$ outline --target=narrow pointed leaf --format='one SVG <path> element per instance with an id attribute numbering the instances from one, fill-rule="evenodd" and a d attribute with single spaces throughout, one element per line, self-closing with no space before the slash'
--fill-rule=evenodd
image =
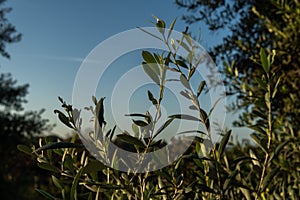
<path id="1" fill-rule="evenodd" d="M 191 36 L 189 34 L 185 33 L 183 33 L 183 35 L 185 39 L 188 43 L 191 47 L 192 45 L 192 41 L 193 41 Z"/>
<path id="2" fill-rule="evenodd" d="M 17 149 L 20 151 L 29 155 L 32 155 L 32 151 L 29 147 L 25 145 L 19 144 L 18 146 L 17 144 Z"/>
<path id="3" fill-rule="evenodd" d="M 54 176 L 52 174 L 51 178 L 52 176 L 52 180 L 55 186 L 59 188 L 61 191 L 63 189 L 61 181 Z"/>
<path id="4" fill-rule="evenodd" d="M 132 127 L 132 129 L 134 133 L 134 134 L 137 138 L 139 135 L 139 127 L 135 124 L 133 122 Z"/>
<path id="5" fill-rule="evenodd" d="M 274 168 L 271 172 L 268 173 L 266 177 L 264 177 L 263 183 L 261 191 L 262 192 L 267 188 L 269 184 L 273 179 L 277 172 L 279 171 L 280 167 L 278 167 Z"/>
<path id="6" fill-rule="evenodd" d="M 269 68 L 270 68 L 267 56 L 266 57 L 266 53 L 264 49 L 262 47 L 260 50 L 260 57 L 262 65 L 262 66 L 264 70 L 268 75 L 269 72 Z"/>
<path id="7" fill-rule="evenodd" d="M 183 47 L 186 51 L 191 52 L 191 51 L 187 44 L 181 40 L 177 40 L 178 44 Z"/>
<path id="8" fill-rule="evenodd" d="M 190 96 L 188 91 L 184 90 L 185 91 L 181 91 L 180 94 L 190 100 L 192 99 Z"/>
<path id="9" fill-rule="evenodd" d="M 144 64 L 146 64 L 154 71 L 156 75 L 160 76 L 160 72 L 159 65 L 158 65 L 156 60 L 154 56 L 149 52 L 147 51 L 143 51 L 142 54 L 144 60 L 145 60 Z"/>
<path id="10" fill-rule="evenodd" d="M 264 135 L 266 135 L 266 131 L 259 126 L 257 125 L 251 125 L 247 127 L 255 131 Z"/>
<path id="11" fill-rule="evenodd" d="M 157 39 L 161 41 L 164 41 L 159 37 L 157 36 L 150 32 L 149 32 L 144 29 L 140 27 L 138 27 L 140 30 L 148 34 Z"/>
<path id="12" fill-rule="evenodd" d="M 69 148 L 82 148 L 84 147 L 83 144 L 74 143 L 64 142 L 53 142 L 55 143 L 51 143 L 43 146 L 35 150 L 35 152 L 38 152 L 44 150 L 56 149 Z"/>
<path id="13" fill-rule="evenodd" d="M 77 197 L 77 188 L 79 181 L 79 177 L 80 179 L 83 169 L 82 167 L 80 170 L 79 168 L 79 170 L 74 178 L 74 180 L 73 180 L 70 194 L 70 198 L 71 200 L 75 199 L 79 199 Z"/>
<path id="14" fill-rule="evenodd" d="M 152 103 L 153 105 L 157 105 L 158 102 L 157 101 L 154 97 L 152 93 L 150 93 L 152 92 L 148 90 L 148 98 Z"/>
<path id="15" fill-rule="evenodd" d="M 174 119 L 175 118 L 171 118 L 169 119 L 159 128 L 155 134 L 154 133 L 153 139 L 162 132 L 165 128 L 169 126 L 170 124 Z"/>
<path id="16" fill-rule="evenodd" d="M 195 105 L 191 105 L 190 107 L 189 105 L 189 109 L 194 110 L 198 110 L 198 109 Z"/>
<path id="17" fill-rule="evenodd" d="M 210 127 L 210 122 L 207 114 L 204 110 L 200 108 L 200 114 L 202 122 L 202 124 L 203 122 L 207 130 L 208 129 L 209 131 Z"/>
<path id="18" fill-rule="evenodd" d="M 250 136 L 257 145 L 266 153 L 267 153 L 267 151 L 263 144 L 262 145 L 262 140 L 255 134 L 251 134 Z"/>
<path id="19" fill-rule="evenodd" d="M 142 51 L 142 56 L 144 60 L 145 60 L 147 64 L 150 63 L 156 63 L 155 57 L 148 51 Z"/>
<path id="20" fill-rule="evenodd" d="M 150 125 L 148 123 L 141 120 L 132 120 L 137 126 L 144 127 Z"/>
<path id="21" fill-rule="evenodd" d="M 208 118 L 209 116 L 210 118 L 211 114 L 219 102 L 222 98 L 223 97 L 219 97 L 214 104 L 210 110 L 208 114 Z"/>
<path id="22" fill-rule="evenodd" d="M 104 107 L 103 103 L 105 98 L 101 98 L 97 103 L 96 108 L 96 114 L 98 122 L 101 128 L 102 128 L 102 126 L 106 124 L 106 123 L 104 119 Z"/>
<path id="23" fill-rule="evenodd" d="M 183 119 L 187 120 L 196 121 L 201 121 L 201 120 L 193 116 L 184 114 L 177 114 L 169 116 L 169 118 Z"/>
<path id="24" fill-rule="evenodd" d="M 260 166 L 261 165 L 258 158 L 257 157 L 254 152 L 250 149 L 249 152 L 249 154 L 252 159 L 251 159 L 254 165 Z"/>
<path id="25" fill-rule="evenodd" d="M 267 118 L 266 114 L 261 112 L 258 108 L 256 108 L 252 111 L 253 113 L 254 114 L 261 118 L 266 120 Z"/>
<path id="26" fill-rule="evenodd" d="M 171 34 L 177 19 L 177 16 L 171 23 L 170 27 L 169 28 L 169 32 L 167 37 L 167 41 L 168 40 Z"/>
<path id="27" fill-rule="evenodd" d="M 137 138 L 130 135 L 124 134 L 120 134 L 116 136 L 118 137 L 117 138 L 124 141 L 125 142 L 129 144 L 137 145 L 137 146 L 141 147 L 145 147 L 144 143 L 140 140 Z"/>
<path id="28" fill-rule="evenodd" d="M 184 61 L 182 60 L 175 60 L 175 64 L 176 64 L 186 69 L 188 69 L 188 67 Z"/>
<path id="29" fill-rule="evenodd" d="M 152 118 L 148 115 L 136 113 L 132 113 L 134 114 L 125 114 L 125 116 L 136 117 L 142 117 L 148 119 L 148 120 Z"/>
<path id="30" fill-rule="evenodd" d="M 267 85 L 264 80 L 262 80 L 259 78 L 255 77 L 256 82 L 257 82 L 264 91 L 267 91 Z"/>
<path id="31" fill-rule="evenodd" d="M 204 82 L 206 81 L 201 81 L 201 83 L 199 85 L 197 92 L 197 97 L 199 97 L 206 83 Z"/>
<path id="32" fill-rule="evenodd" d="M 83 167 L 82 174 L 88 174 L 100 171 L 103 171 L 101 170 L 105 168 L 105 167 L 100 161 L 96 160 L 91 160 L 93 161 L 89 161 L 87 165 Z"/>
<path id="33" fill-rule="evenodd" d="M 60 111 L 58 110 L 54 110 L 54 113 L 59 115 L 58 116 L 58 117 L 61 122 L 70 128 L 74 129 L 75 128 L 71 125 L 69 120 L 67 116 Z"/>
<path id="34" fill-rule="evenodd" d="M 161 34 L 164 34 L 165 29 L 166 25 L 165 27 L 165 22 L 163 20 L 159 19 L 158 18 L 156 25 L 157 28 Z"/>
<path id="35" fill-rule="evenodd" d="M 159 78 L 158 76 L 155 72 L 150 66 L 145 63 L 142 64 L 143 68 L 143 69 L 148 76 L 157 84 L 159 84 L 160 80 L 159 82 Z"/>
<path id="36" fill-rule="evenodd" d="M 291 141 L 288 140 L 286 141 L 285 141 L 279 144 L 276 148 L 274 154 L 274 156 L 277 156 L 280 152 L 282 149 L 283 148 Z"/>
<path id="37" fill-rule="evenodd" d="M 232 131 L 230 129 L 223 137 L 220 143 L 218 150 L 218 152 L 220 156 L 221 157 L 224 152 L 225 149 L 230 137 Z"/>
<path id="38" fill-rule="evenodd" d="M 185 87 L 190 90 L 191 88 L 189 83 L 185 75 L 183 74 L 180 75 L 180 80 L 184 87 Z"/>
<path id="39" fill-rule="evenodd" d="M 56 173 L 60 173 L 60 170 L 56 167 L 47 163 L 38 163 L 38 166 L 43 169 Z"/>
<path id="40" fill-rule="evenodd" d="M 48 199 L 53 200 L 55 200 L 58 199 L 54 197 L 54 196 L 47 192 L 43 190 L 39 189 L 35 189 L 35 190 Z"/>
<path id="41" fill-rule="evenodd" d="M 190 130 L 188 131 L 184 131 L 177 133 L 178 135 L 182 134 L 193 133 L 199 133 L 205 135 L 207 135 L 205 132 L 197 130 Z"/>

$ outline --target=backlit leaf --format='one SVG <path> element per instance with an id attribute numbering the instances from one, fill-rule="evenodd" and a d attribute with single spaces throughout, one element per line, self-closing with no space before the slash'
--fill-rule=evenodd
<path id="1" fill-rule="evenodd" d="M 260 139 L 256 134 L 250 134 L 250 136 L 257 145 L 266 153 L 267 153 L 267 151 L 263 144 L 262 143 L 261 137 Z"/>
<path id="2" fill-rule="evenodd" d="M 158 75 L 156 73 L 148 64 L 144 63 L 142 65 L 143 69 L 148 76 L 157 84 L 161 83 L 160 82 Z"/>
<path id="3" fill-rule="evenodd" d="M 167 37 L 167 41 L 168 40 L 171 34 L 177 19 L 176 17 L 171 23 L 170 27 L 169 28 L 169 32 Z"/>
<path id="4" fill-rule="evenodd" d="M 52 174 L 52 180 L 55 186 L 62 190 L 63 189 L 61 181 L 54 176 Z"/>
<path id="5" fill-rule="evenodd" d="M 206 83 L 204 82 L 206 81 L 201 81 L 198 88 L 197 93 L 197 97 L 199 97 Z"/>
<path id="6" fill-rule="evenodd" d="M 189 82 L 184 74 L 181 74 L 180 76 L 180 80 L 184 87 L 185 87 L 190 90 L 191 88 Z"/>
<path id="7" fill-rule="evenodd" d="M 270 65 L 270 64 L 266 55 L 266 53 L 264 49 L 262 47 L 260 50 L 260 57 L 262 65 L 262 66 L 264 70 L 267 74 L 269 73 Z"/>
<path id="8" fill-rule="evenodd" d="M 165 128 L 169 126 L 169 125 L 174 119 L 175 118 L 171 118 L 167 120 L 157 131 L 154 135 L 153 138 L 154 138 L 162 132 Z"/>
<path id="9" fill-rule="evenodd" d="M 58 117 L 61 122 L 70 128 L 74 129 L 75 128 L 71 125 L 68 117 L 60 111 L 58 110 L 54 110 L 54 113 L 57 114 L 58 112 Z"/>

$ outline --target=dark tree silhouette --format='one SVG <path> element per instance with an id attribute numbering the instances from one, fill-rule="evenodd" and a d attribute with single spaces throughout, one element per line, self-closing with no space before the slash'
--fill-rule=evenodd
<path id="1" fill-rule="evenodd" d="M 17 83 L 9 73 L 0 73 L 0 156 L 1 160 L 0 171 L 0 196 L 4 199 L 29 199 L 33 198 L 35 194 L 33 190 L 33 186 L 36 182 L 34 179 L 34 172 L 37 172 L 38 168 L 33 164 L 35 160 L 24 157 L 23 153 L 18 151 L 16 147 L 19 144 L 25 144 L 30 145 L 35 144 L 39 141 L 34 137 L 46 130 L 50 130 L 52 126 L 47 124 L 47 120 L 43 119 L 41 116 L 44 110 L 36 111 L 24 111 L 23 104 L 27 102 L 25 98 L 28 92 L 29 84 L 21 85 L 17 85 Z M 21 40 L 21 34 L 16 31 L 15 27 L 11 24 L 9 22 L 5 16 L 12 9 L 8 8 L 3 8 L 4 0 L 0 0 L 0 54 L 5 58 L 10 58 L 10 56 L 6 50 L 6 44 L 17 42 Z"/>

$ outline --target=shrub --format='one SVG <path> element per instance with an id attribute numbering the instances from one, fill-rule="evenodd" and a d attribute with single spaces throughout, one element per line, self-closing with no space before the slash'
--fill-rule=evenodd
<path id="1" fill-rule="evenodd" d="M 190 57 L 184 58 L 177 55 L 179 48 L 184 48 L 191 52 L 188 56 L 194 56 L 194 47 L 187 30 L 182 33 L 182 39 L 175 44 L 174 40 L 169 40 L 175 21 L 171 25 L 167 32 L 166 26 L 163 20 L 157 18 L 156 26 L 162 37 L 155 36 L 169 47 L 170 51 L 164 54 L 152 53 L 144 50 L 142 54 L 144 60 L 143 65 L 144 70 L 159 88 L 158 98 L 148 90 L 148 98 L 155 107 L 156 111 L 153 117 L 148 111 L 144 114 L 136 113 L 128 115 L 134 118 L 132 126 L 134 135 L 127 132 L 117 133 L 116 128 L 106 130 L 106 124 L 104 112 L 104 98 L 98 99 L 93 97 L 94 106 L 88 108 L 94 115 L 95 130 L 89 134 L 98 150 L 100 158 L 108 160 L 113 165 L 131 166 L 137 163 L 136 168 L 128 168 L 127 172 L 117 170 L 104 164 L 95 158 L 86 150 L 76 134 L 70 140 L 51 139 L 47 138 L 41 139 L 40 148 L 32 147 L 33 154 L 37 159 L 39 167 L 52 173 L 53 184 L 58 188 L 60 192 L 51 194 L 47 191 L 38 189 L 41 194 L 50 199 L 60 198 L 65 199 L 248 199 L 296 199 L 300 196 L 299 167 L 299 140 L 293 135 L 291 127 L 283 123 L 281 119 L 273 116 L 272 102 L 276 99 L 276 93 L 280 85 L 280 74 L 273 71 L 272 64 L 276 53 L 267 56 L 264 50 L 260 50 L 260 60 L 253 60 L 260 65 L 260 77 L 256 77 L 257 87 L 263 92 L 258 95 L 251 93 L 251 87 L 246 87 L 245 92 L 253 102 L 252 113 L 259 117 L 250 127 L 254 132 L 251 136 L 256 145 L 230 143 L 231 130 L 219 130 L 222 137 L 220 143 L 213 145 L 210 151 L 205 152 L 205 138 L 211 139 L 211 126 L 210 115 L 214 107 L 208 112 L 202 108 L 199 99 L 205 89 L 205 81 L 200 81 L 197 93 L 192 89 L 191 80 L 198 64 L 197 60 Z M 152 152 L 166 145 L 166 141 L 156 139 L 174 120 L 193 120 L 201 122 L 204 129 L 193 130 L 197 135 L 188 150 L 177 160 L 164 168 L 139 174 L 139 167 L 143 166 L 145 153 Z M 178 73 L 178 80 L 185 89 L 180 93 L 192 103 L 191 110 L 197 112 L 199 117 L 185 114 L 177 114 L 169 116 L 167 121 L 158 129 L 154 128 L 160 117 L 160 108 L 169 71 Z M 67 126 L 77 132 L 79 131 L 79 111 L 60 98 L 64 111 L 55 110 L 60 120 Z M 116 152 L 108 152 L 111 144 L 115 144 L 124 149 L 140 153 L 136 159 L 125 161 L 118 158 Z M 31 150 L 23 146 L 22 151 L 32 155 Z M 185 140 L 177 139 L 183 145 Z M 168 152 L 170 157 L 173 152 Z"/>

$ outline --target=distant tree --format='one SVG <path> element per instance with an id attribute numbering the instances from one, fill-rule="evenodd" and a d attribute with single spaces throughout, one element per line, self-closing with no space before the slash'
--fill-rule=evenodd
<path id="1" fill-rule="evenodd" d="M 47 124 L 47 120 L 42 119 L 41 115 L 44 110 L 38 111 L 24 111 L 23 104 L 27 102 L 25 98 L 28 92 L 29 84 L 21 85 L 17 85 L 16 82 L 9 73 L 0 73 L 0 154 L 1 161 L 0 170 L 0 196 L 4 199 L 31 199 L 35 193 L 30 191 L 33 187 L 34 182 L 34 173 L 38 168 L 33 165 L 33 159 L 24 158 L 24 155 L 16 149 L 18 144 L 25 144 L 29 145 L 38 143 L 38 139 L 33 137 L 52 127 Z M 9 22 L 5 16 L 11 9 L 2 7 L 5 1 L 4 0 L 0 0 L 0 53 L 3 57 L 10 58 L 10 56 L 6 50 L 6 44 L 17 42 L 21 40 L 21 34 L 16 31 L 15 27 L 11 24 Z"/>
<path id="2" fill-rule="evenodd" d="M 222 43 L 210 49 L 211 54 L 220 67 L 225 60 L 229 65 L 223 65 L 221 70 L 226 77 L 225 80 L 228 90 L 228 94 L 236 95 L 236 103 L 231 106 L 232 109 L 243 109 L 248 111 L 239 117 L 242 119 L 235 123 L 242 126 L 252 124 L 255 117 L 251 114 L 252 110 L 250 106 L 253 104 L 253 99 L 261 93 L 260 89 L 256 85 L 256 79 L 259 75 L 259 68 L 255 62 L 251 62 L 250 58 L 255 55 L 259 55 L 259 51 L 261 47 L 266 48 L 270 54 L 272 49 L 275 49 L 277 54 L 274 64 L 273 72 L 280 72 L 282 86 L 278 90 L 276 101 L 274 104 L 275 115 L 287 123 L 293 124 L 292 126 L 295 134 L 299 134 L 300 122 L 300 65 L 300 39 L 299 35 L 300 27 L 300 3 L 296 0 L 268 0 L 264 1 L 258 0 L 195 0 L 176 0 L 176 4 L 190 12 L 182 17 L 188 23 L 195 23 L 199 21 L 204 21 L 208 26 L 211 31 L 217 32 L 219 31 L 228 32 Z M 251 87 L 250 94 L 245 94 L 246 87 Z"/>

